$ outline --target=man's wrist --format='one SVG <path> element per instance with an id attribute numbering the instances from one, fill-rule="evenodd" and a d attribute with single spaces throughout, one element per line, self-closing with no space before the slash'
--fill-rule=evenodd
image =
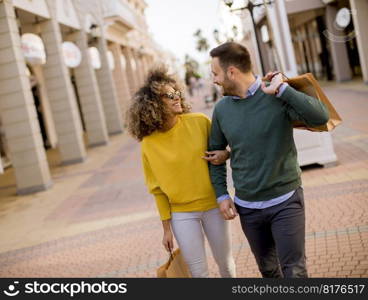
<path id="1" fill-rule="evenodd" d="M 230 199 L 231 201 L 231 198 L 229 194 L 225 194 L 217 198 L 217 203 L 219 204 L 225 200 Z"/>
<path id="2" fill-rule="evenodd" d="M 278 84 L 274 92 L 274 95 L 277 96 L 279 92 L 281 87 L 283 84 L 283 82 L 282 82 Z"/>
<path id="3" fill-rule="evenodd" d="M 277 97 L 281 97 L 287 87 L 288 85 L 289 87 L 288 83 L 284 82 L 282 83 L 278 86 L 277 92 L 275 92 L 275 96 Z"/>

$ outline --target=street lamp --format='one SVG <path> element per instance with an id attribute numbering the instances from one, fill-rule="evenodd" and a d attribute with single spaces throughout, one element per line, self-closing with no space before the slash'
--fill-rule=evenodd
<path id="1" fill-rule="evenodd" d="M 264 74 L 265 70 L 264 69 L 264 65 L 262 57 L 260 50 L 260 44 L 257 36 L 256 25 L 255 23 L 253 11 L 255 7 L 265 6 L 263 5 L 268 4 L 270 4 L 274 2 L 272 1 L 262 1 L 264 2 L 259 4 L 255 4 L 250 0 L 248 0 L 246 6 L 234 9 L 231 9 L 232 6 L 234 2 L 233 0 L 224 0 L 225 5 L 226 5 L 230 8 L 230 12 L 241 11 L 245 9 L 246 9 L 250 12 L 253 28 L 255 33 L 255 37 L 257 45 L 260 60 L 261 68 L 262 73 Z"/>

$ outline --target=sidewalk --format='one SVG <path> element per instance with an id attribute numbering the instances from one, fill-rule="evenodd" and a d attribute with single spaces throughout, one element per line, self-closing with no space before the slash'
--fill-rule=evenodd
<path id="1" fill-rule="evenodd" d="M 112 137 L 109 146 L 89 149 L 87 161 L 83 164 L 59 168 L 56 151 L 47 154 L 53 163 L 52 172 L 54 187 L 46 192 L 20 197 L 14 196 L 15 188 L 11 170 L 0 176 L 0 277 L 155 277 L 155 269 L 168 257 L 161 244 L 161 225 L 153 199 L 146 191 L 141 168 L 139 144 L 125 134 Z M 307 260 L 310 277 L 368 277 L 368 91 L 347 85 L 326 86 L 325 90 L 344 120 L 343 124 L 332 132 L 335 149 L 339 162 L 337 166 L 325 169 L 317 166 L 305 167 L 302 175 L 305 197 L 307 226 L 306 231 Z M 260 277 L 253 257 L 239 225 L 239 219 L 232 222 L 233 250 L 239 277 Z M 202 100 L 196 99 L 193 104 L 194 110 L 211 114 L 210 109 L 206 109 Z M 218 272 L 209 251 L 210 275 L 218 278 Z"/>

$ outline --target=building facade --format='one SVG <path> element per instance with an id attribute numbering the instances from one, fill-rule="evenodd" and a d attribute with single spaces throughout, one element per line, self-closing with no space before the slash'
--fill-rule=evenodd
<path id="1" fill-rule="evenodd" d="M 0 170 L 10 168 L 14 171 L 18 194 L 26 194 L 44 190 L 53 185 L 47 155 L 48 149 L 57 149 L 61 164 L 65 165 L 83 162 L 87 158 L 87 148 L 109 144 L 109 136 L 122 133 L 125 126 L 125 112 L 132 94 L 142 83 L 148 71 L 160 57 L 159 49 L 149 36 L 144 14 L 146 3 L 142 0 L 0 0 L 0 166 Z"/>
<path id="2" fill-rule="evenodd" d="M 339 82 L 354 80 L 361 81 L 368 84 L 368 38 L 364 31 L 368 26 L 368 0 L 277 0 L 266 9 L 262 7 L 253 10 L 256 24 L 256 32 L 252 33 L 253 29 L 249 22 L 249 13 L 243 12 L 245 35 L 244 43 L 251 45 L 255 48 L 254 37 L 251 41 L 252 34 L 256 35 L 260 43 L 261 59 L 265 70 L 281 69 L 285 71 L 285 66 L 289 65 L 289 70 L 294 70 L 299 74 L 311 72 L 319 79 L 332 80 Z M 292 49 L 285 49 L 289 44 L 287 35 L 291 36 Z M 252 1 L 257 4 L 264 1 Z M 287 22 L 284 17 L 285 13 L 287 17 Z"/>

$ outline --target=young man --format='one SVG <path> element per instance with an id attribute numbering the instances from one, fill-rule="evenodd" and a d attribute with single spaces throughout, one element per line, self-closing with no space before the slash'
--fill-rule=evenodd
<path id="1" fill-rule="evenodd" d="M 292 120 L 302 121 L 309 126 L 318 126 L 326 123 L 329 118 L 328 111 L 322 102 L 296 90 L 282 82 L 282 75 L 267 74 L 266 78 L 271 81 L 267 87 L 259 76 L 255 77 L 252 72 L 249 52 L 242 45 L 232 42 L 221 45 L 211 51 L 214 82 L 223 88 L 224 97 L 214 108 L 209 146 L 211 151 L 225 149 L 228 145 L 231 149 L 231 164 L 235 193 L 235 206 L 227 191 L 226 174 L 226 164 L 216 165 L 210 164 L 211 179 L 223 217 L 229 221 L 239 214 L 242 228 L 257 262 L 260 271 L 263 277 L 307 277 L 305 254 L 305 215 L 303 193 L 300 176 L 301 171 L 297 161 L 297 153 L 293 137 Z"/>

